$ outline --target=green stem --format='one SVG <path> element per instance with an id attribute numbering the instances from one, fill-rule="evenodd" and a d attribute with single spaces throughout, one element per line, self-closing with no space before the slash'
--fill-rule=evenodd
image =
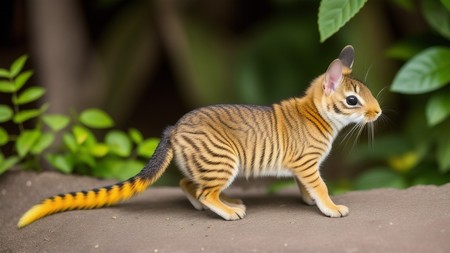
<path id="1" fill-rule="evenodd" d="M 14 115 L 17 115 L 20 111 L 18 103 L 17 105 L 17 100 L 18 96 L 17 95 L 17 91 L 14 91 L 12 95 L 12 101 L 14 109 Z M 24 126 L 22 122 L 20 123 L 18 123 L 20 133 L 22 133 L 24 130 Z M 14 80 L 11 78 L 9 78 L 9 81 L 13 84 L 14 84 Z"/>

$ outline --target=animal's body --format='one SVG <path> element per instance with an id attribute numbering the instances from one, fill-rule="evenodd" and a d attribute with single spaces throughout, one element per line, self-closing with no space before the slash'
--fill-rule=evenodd
<path id="1" fill-rule="evenodd" d="M 192 204 L 197 209 L 210 209 L 226 220 L 242 219 L 247 211 L 241 200 L 228 198 L 222 193 L 233 181 L 237 176 L 253 177 L 264 176 L 293 176 L 296 180 L 304 202 L 311 205 L 316 204 L 323 214 L 330 217 L 340 217 L 348 215 L 349 209 L 342 205 L 335 205 L 329 196 L 327 188 L 319 173 L 319 167 L 330 151 L 333 141 L 341 129 L 350 123 L 363 124 L 375 121 L 381 113 L 380 106 L 367 87 L 362 83 L 351 77 L 354 52 L 352 46 L 346 46 L 338 58 L 332 62 L 325 73 L 314 80 L 303 97 L 291 98 L 269 106 L 233 105 L 218 105 L 200 108 L 186 114 L 173 126 L 166 129 L 153 156 L 139 174 L 128 180 L 108 187 L 54 196 L 33 207 L 20 220 L 17 226 L 22 227 L 40 218 L 53 213 L 75 209 L 88 209 L 111 205 L 131 197 L 144 190 L 161 176 L 174 157 L 185 178 L 180 181 L 180 186 Z"/>

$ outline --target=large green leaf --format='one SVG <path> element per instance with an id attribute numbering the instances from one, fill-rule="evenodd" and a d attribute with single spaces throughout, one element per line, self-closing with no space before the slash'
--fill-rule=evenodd
<path id="1" fill-rule="evenodd" d="M 80 121 L 85 125 L 92 128 L 108 128 L 113 126 L 114 125 L 114 121 L 112 119 L 108 114 L 103 111 L 99 109 L 85 109 L 80 115 Z"/>
<path id="2" fill-rule="evenodd" d="M 0 68 L 0 78 L 5 78 L 9 79 L 10 77 L 10 75 L 9 70 L 2 68 Z"/>
<path id="3" fill-rule="evenodd" d="M 132 144 L 126 133 L 117 130 L 113 130 L 113 131 L 108 132 L 106 136 L 105 137 L 105 141 L 108 145 L 111 151 L 112 152 L 117 155 L 123 157 L 127 157 L 131 154 Z"/>
<path id="4" fill-rule="evenodd" d="M 6 122 L 12 119 L 13 115 L 13 111 L 9 106 L 5 105 L 0 105 L 0 123 L 5 122 Z"/>
<path id="5" fill-rule="evenodd" d="M 0 92 L 7 93 L 13 93 L 15 90 L 14 84 L 9 81 L 4 80 L 0 80 Z"/>
<path id="6" fill-rule="evenodd" d="M 116 157 L 109 159 L 102 159 L 96 166 L 92 168 L 92 172 L 94 176 L 102 178 L 114 178 L 122 181 L 128 179 L 133 176 L 140 172 L 145 165 L 144 163 L 138 160 L 134 159 L 124 160 Z"/>
<path id="7" fill-rule="evenodd" d="M 42 87 L 30 87 L 21 93 L 18 97 L 16 101 L 12 101 L 16 104 L 20 105 L 36 101 L 37 100 L 42 97 L 45 93 L 45 89 Z"/>
<path id="8" fill-rule="evenodd" d="M 15 115 L 13 119 L 14 123 L 21 123 L 33 118 L 35 118 L 41 115 L 42 111 L 39 109 L 28 109 L 30 110 L 25 110 L 21 111 Z"/>
<path id="9" fill-rule="evenodd" d="M 6 144 L 7 142 L 8 144 L 9 138 L 8 134 L 4 128 L 0 127 L 0 146 L 2 146 Z"/>
<path id="10" fill-rule="evenodd" d="M 399 71 L 395 77 L 391 87 L 391 91 L 407 94 L 420 94 L 435 90 L 447 84 L 450 80 L 450 48 L 444 47 L 433 47 L 423 51 L 406 63 Z"/>
<path id="11" fill-rule="evenodd" d="M 94 156 L 97 157 L 103 157 L 109 153 L 110 149 L 108 145 L 101 143 L 97 143 L 89 147 L 89 153 Z"/>
<path id="12" fill-rule="evenodd" d="M 139 156 L 146 158 L 150 158 L 153 154 L 156 149 L 158 144 L 159 144 L 159 139 L 157 138 L 149 138 L 141 143 L 138 147 L 137 152 Z"/>
<path id="13" fill-rule="evenodd" d="M 72 134 L 68 133 L 64 133 L 63 137 L 63 141 L 66 147 L 73 153 L 75 153 L 78 149 L 79 147 L 75 138 Z"/>
<path id="14" fill-rule="evenodd" d="M 14 77 L 18 75 L 22 69 L 28 58 L 28 56 L 27 55 L 23 55 L 21 56 L 13 62 L 10 68 L 10 73 L 11 77 Z"/>
<path id="15" fill-rule="evenodd" d="M 60 114 L 52 114 L 50 115 L 44 115 L 42 118 L 45 124 L 50 127 L 53 131 L 58 131 L 64 128 L 69 124 L 70 120 L 70 118 L 64 115 Z"/>
<path id="16" fill-rule="evenodd" d="M 16 91 L 20 90 L 23 86 L 29 79 L 33 74 L 34 72 L 30 70 L 22 73 L 17 76 L 14 81 L 15 91 Z"/>
<path id="17" fill-rule="evenodd" d="M 320 4 L 318 16 L 318 23 L 320 35 L 320 41 L 323 42 L 330 37 L 335 33 L 342 27 L 363 7 L 367 0 L 322 0 Z"/>
<path id="18" fill-rule="evenodd" d="M 54 134 L 52 133 L 44 133 L 33 146 L 31 150 L 31 153 L 35 155 L 36 155 L 40 154 L 52 144 L 55 138 Z"/>
<path id="19" fill-rule="evenodd" d="M 26 130 L 20 134 L 16 142 L 16 148 L 18 153 L 20 157 L 24 157 L 32 148 L 37 142 L 41 136 L 42 134 L 40 131 L 36 130 Z"/>
<path id="20" fill-rule="evenodd" d="M 139 144 L 142 143 L 143 139 L 143 137 L 142 133 L 138 130 L 134 128 L 130 128 L 128 132 L 128 133 L 130 137 L 133 141 L 135 144 Z"/>
<path id="21" fill-rule="evenodd" d="M 422 0 L 422 7 L 423 13 L 426 19 L 430 25 L 432 27 L 443 36 L 448 39 L 450 39 L 450 14 L 449 10 L 445 8 L 442 3 L 438 0 Z"/>
<path id="22" fill-rule="evenodd" d="M 438 124 L 445 120 L 450 114 L 450 93 L 441 93 L 443 94 L 438 94 L 432 97 L 429 101 L 427 105 L 426 110 L 427 121 L 429 126 L 433 126 Z"/>
<path id="23" fill-rule="evenodd" d="M 72 156 L 70 155 L 50 154 L 46 156 L 47 161 L 54 167 L 58 170 L 64 173 L 68 174 L 72 172 L 74 167 L 74 160 Z"/>
<path id="24" fill-rule="evenodd" d="M 73 134 L 78 145 L 80 145 L 84 143 L 88 138 L 89 134 L 89 131 L 84 127 L 77 125 L 75 125 L 72 130 L 73 132 Z"/>

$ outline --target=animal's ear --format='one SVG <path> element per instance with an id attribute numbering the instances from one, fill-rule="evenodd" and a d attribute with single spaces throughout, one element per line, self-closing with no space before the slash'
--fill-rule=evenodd
<path id="1" fill-rule="evenodd" d="M 340 59 L 335 59 L 329 66 L 325 74 L 323 81 L 323 86 L 324 92 L 327 96 L 331 94 L 337 89 L 341 82 L 343 77 L 342 70 L 343 67 Z"/>
<path id="2" fill-rule="evenodd" d="M 355 54 L 354 49 L 351 45 L 346 45 L 342 50 L 339 56 L 339 60 L 341 61 L 343 65 L 351 70 L 353 65 L 354 59 Z"/>

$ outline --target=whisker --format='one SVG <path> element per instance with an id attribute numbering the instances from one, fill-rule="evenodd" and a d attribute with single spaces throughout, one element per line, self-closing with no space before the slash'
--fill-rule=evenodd
<path id="1" fill-rule="evenodd" d="M 371 64 L 366 72 L 364 80 L 364 83 L 368 83 L 367 82 L 368 75 L 372 68 L 373 64 Z"/>
<path id="2" fill-rule="evenodd" d="M 352 149 L 353 150 L 354 150 L 358 142 L 360 136 L 366 124 L 364 123 L 359 123 L 358 126 L 358 130 L 353 144 Z"/>
<path id="3" fill-rule="evenodd" d="M 351 128 L 342 139 L 341 141 L 341 145 L 345 140 L 346 142 L 345 146 L 347 146 L 349 141 L 351 138 L 356 129 L 357 129 L 358 125 L 359 124 L 356 124 L 351 127 Z"/>

